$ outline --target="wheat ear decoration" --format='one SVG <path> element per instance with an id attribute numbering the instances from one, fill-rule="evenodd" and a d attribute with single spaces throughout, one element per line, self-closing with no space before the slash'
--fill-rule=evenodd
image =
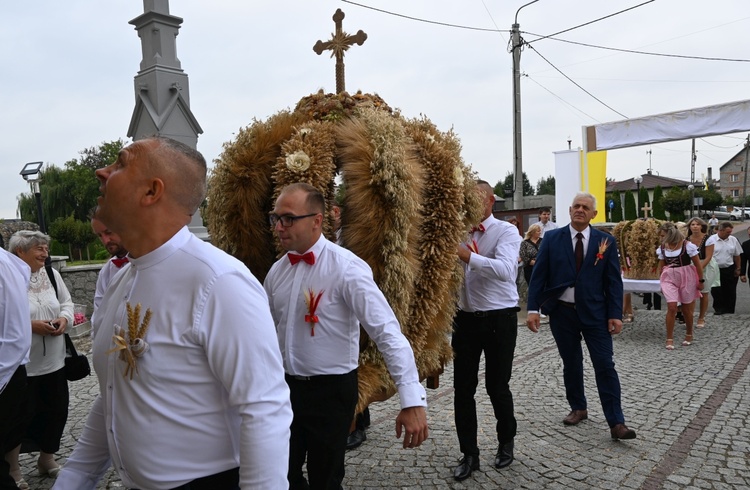
<path id="1" fill-rule="evenodd" d="M 139 330 L 136 338 L 144 339 L 149 326 L 152 315 L 152 311 L 148 307 L 144 316 L 143 321 Z"/>
<path id="2" fill-rule="evenodd" d="M 128 335 L 129 339 L 134 339 L 137 332 L 137 317 L 138 319 L 137 313 L 133 311 L 131 304 L 127 301 L 126 305 L 128 317 Z M 136 310 L 138 309 L 140 305 L 136 306 Z"/>

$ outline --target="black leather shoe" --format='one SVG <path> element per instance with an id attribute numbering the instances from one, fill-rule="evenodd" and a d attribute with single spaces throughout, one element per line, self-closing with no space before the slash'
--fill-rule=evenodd
<path id="1" fill-rule="evenodd" d="M 500 444 L 496 455 L 494 464 L 496 469 L 500 469 L 504 468 L 508 466 L 513 462 L 514 458 L 513 449 L 514 451 L 514 441 L 509 442 Z"/>
<path id="2" fill-rule="evenodd" d="M 348 450 L 354 449 L 360 446 L 366 439 L 366 434 L 364 430 L 357 429 L 350 433 L 347 439 L 346 448 Z"/>
<path id="3" fill-rule="evenodd" d="M 454 473 L 454 478 L 458 481 L 464 480 L 469 477 L 474 470 L 479 470 L 480 466 L 478 456 L 470 455 L 463 455 L 465 456 L 461 459 L 461 463 L 455 468 Z"/>

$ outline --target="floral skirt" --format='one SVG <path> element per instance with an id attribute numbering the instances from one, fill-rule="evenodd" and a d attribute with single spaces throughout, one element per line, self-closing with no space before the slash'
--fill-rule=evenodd
<path id="1" fill-rule="evenodd" d="M 662 294 L 667 302 L 678 302 L 684 304 L 690 303 L 701 297 L 701 289 L 703 284 L 698 282 L 698 277 L 696 269 L 693 265 L 678 267 L 667 267 L 663 269 L 660 279 L 660 283 Z"/>

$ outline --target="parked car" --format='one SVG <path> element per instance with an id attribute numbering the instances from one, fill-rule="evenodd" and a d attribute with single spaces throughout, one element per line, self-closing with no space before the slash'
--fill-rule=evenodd
<path id="1" fill-rule="evenodd" d="M 730 219 L 735 220 L 742 220 L 744 213 L 744 219 L 746 220 L 750 219 L 750 209 L 746 208 L 736 207 L 735 206 L 731 212 L 732 218 Z"/>
<path id="2" fill-rule="evenodd" d="M 725 206 L 718 206 L 715 210 L 709 211 L 704 211 L 703 218 L 707 220 L 711 218 L 713 214 L 720 221 L 725 221 L 730 220 L 732 221 L 737 219 L 737 217 L 733 216 L 731 212 L 729 212 Z"/>

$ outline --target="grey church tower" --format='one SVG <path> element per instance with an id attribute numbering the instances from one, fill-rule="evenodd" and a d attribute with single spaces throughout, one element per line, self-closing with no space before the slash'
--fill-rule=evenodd
<path id="1" fill-rule="evenodd" d="M 142 50 L 142 58 L 139 71 L 134 80 L 135 90 L 135 106 L 128 130 L 127 136 L 135 141 L 156 134 L 175 139 L 196 149 L 198 135 L 203 132 L 190 108 L 188 76 L 182 69 L 176 51 L 176 38 L 183 19 L 169 14 L 169 0 L 143 0 L 144 13 L 129 22 L 136 29 L 141 40 Z M 208 239 L 208 234 L 197 211 L 190 225 L 190 230 L 202 239 Z"/>

